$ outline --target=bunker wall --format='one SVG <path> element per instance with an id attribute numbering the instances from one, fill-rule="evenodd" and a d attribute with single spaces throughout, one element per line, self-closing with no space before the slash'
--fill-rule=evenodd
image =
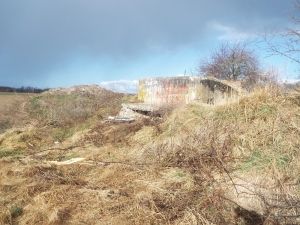
<path id="1" fill-rule="evenodd" d="M 141 80 L 139 83 L 139 89 L 138 96 L 139 100 L 145 103 L 155 105 L 162 105 L 187 104 L 196 101 L 209 104 L 223 104 L 238 98 L 239 94 L 237 90 L 226 84 L 221 81 L 214 79 L 210 79 L 206 78 L 202 79 L 199 77 L 190 77 L 187 76 L 183 77 L 154 78 Z"/>

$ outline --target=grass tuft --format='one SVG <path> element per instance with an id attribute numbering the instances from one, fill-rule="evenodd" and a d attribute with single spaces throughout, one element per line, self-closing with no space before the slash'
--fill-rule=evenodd
<path id="1" fill-rule="evenodd" d="M 17 157 L 22 155 L 23 153 L 24 152 L 19 149 L 11 150 L 4 149 L 0 149 L 0 158 L 9 157 Z"/>

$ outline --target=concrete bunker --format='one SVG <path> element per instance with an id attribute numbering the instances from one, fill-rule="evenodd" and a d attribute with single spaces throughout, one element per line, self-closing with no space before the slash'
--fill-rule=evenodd
<path id="1" fill-rule="evenodd" d="M 152 116 L 159 116 L 159 111 L 165 107 L 192 103 L 193 102 L 197 102 L 203 104 L 218 105 L 223 104 L 227 104 L 238 99 L 240 95 L 240 90 L 234 87 L 226 81 L 222 81 L 214 78 L 204 78 L 188 76 L 184 76 L 180 77 L 167 77 L 143 79 L 139 81 L 138 94 L 139 103 L 123 104 L 120 113 L 114 120 L 130 121 L 134 118 L 138 118 Z"/>
<path id="2" fill-rule="evenodd" d="M 158 106 L 167 105 L 186 104 L 197 101 L 201 103 L 217 105 L 221 104 L 225 104 L 237 99 L 239 97 L 240 91 L 236 88 L 235 88 L 225 81 L 223 81 L 213 78 L 204 78 L 196 77 L 185 76 L 181 77 L 152 78 L 139 80 L 139 88 L 138 97 L 140 101 L 146 104 L 154 105 Z"/>

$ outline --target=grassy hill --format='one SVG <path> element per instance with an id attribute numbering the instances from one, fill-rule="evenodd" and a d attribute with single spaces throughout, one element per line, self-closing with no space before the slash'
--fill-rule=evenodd
<path id="1" fill-rule="evenodd" d="M 222 106 L 206 106 L 194 104 L 178 108 L 160 120 L 154 119 L 145 119 L 126 124 L 112 124 L 102 122 L 105 117 L 116 114 L 120 108 L 121 103 L 131 101 L 135 97 L 118 94 L 94 87 L 78 87 L 74 89 L 51 91 L 23 99 L 24 122 L 6 129 L 0 137 L 0 224 L 187 224 L 299 224 L 300 206 L 300 182 L 299 178 L 300 164 L 300 92 L 287 92 L 273 87 L 257 90 L 234 104 Z"/>
<path id="2" fill-rule="evenodd" d="M 5 130 L 15 126 L 23 126 L 24 124 L 23 122 L 27 114 L 24 107 L 25 107 L 26 102 L 35 94 L 21 93 L 16 93 L 0 92 L 0 134 L 4 132 Z"/>

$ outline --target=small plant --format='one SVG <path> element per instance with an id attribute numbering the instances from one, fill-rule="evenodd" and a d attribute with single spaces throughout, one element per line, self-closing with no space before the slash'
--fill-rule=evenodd
<path id="1" fill-rule="evenodd" d="M 66 139 L 70 137 L 74 134 L 75 130 L 71 128 L 67 128 L 67 127 L 65 128 L 61 128 L 63 129 L 58 128 L 53 131 L 53 137 L 54 139 L 59 141 L 61 142 Z"/>
<path id="2" fill-rule="evenodd" d="M 277 109 L 273 106 L 265 104 L 261 105 L 258 109 L 256 113 L 257 115 L 257 117 L 259 117 L 263 119 L 265 119 L 274 114 L 277 112 Z"/>
<path id="3" fill-rule="evenodd" d="M 248 171 L 252 169 L 263 170 L 274 162 L 278 168 L 283 168 L 287 166 L 291 161 L 291 160 L 290 156 L 286 154 L 282 154 L 274 152 L 273 153 L 273 154 L 262 152 L 264 151 L 259 150 L 255 150 L 250 156 L 240 167 L 241 170 Z"/>
<path id="4" fill-rule="evenodd" d="M 278 155 L 278 157 L 276 157 L 276 164 L 279 168 L 283 168 L 289 165 L 289 162 L 290 164 L 292 160 L 290 155 L 285 154 L 283 155 Z"/>
<path id="5" fill-rule="evenodd" d="M 187 175 L 183 173 L 184 172 L 179 171 L 177 172 L 176 172 L 175 176 L 179 178 L 185 177 Z"/>
<path id="6" fill-rule="evenodd" d="M 23 210 L 24 209 L 18 206 L 12 206 L 10 210 L 10 213 L 12 218 L 16 218 L 20 216 L 21 214 L 22 216 Z"/>
<path id="7" fill-rule="evenodd" d="M 30 99 L 29 111 L 30 115 L 41 120 L 44 119 L 45 119 L 46 113 L 45 109 L 42 107 L 41 100 L 41 96 L 36 96 Z"/>
<path id="8" fill-rule="evenodd" d="M 41 97 L 39 96 L 35 96 L 37 97 L 33 97 L 30 101 L 32 110 L 33 109 L 37 109 L 40 108 L 40 104 L 39 101 Z"/>
<path id="9" fill-rule="evenodd" d="M 271 163 L 271 159 L 267 157 L 264 156 L 261 151 L 257 150 L 256 150 L 254 151 L 253 151 L 249 158 L 240 166 L 240 169 L 244 171 L 248 171 L 253 168 L 255 168 L 259 170 L 265 168 L 266 166 L 267 165 Z"/>

